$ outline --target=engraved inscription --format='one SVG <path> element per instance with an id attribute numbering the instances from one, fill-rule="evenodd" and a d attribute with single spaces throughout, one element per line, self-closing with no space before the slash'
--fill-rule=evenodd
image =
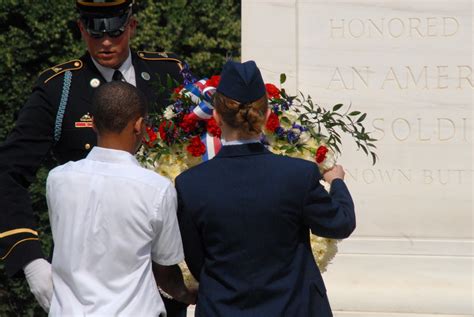
<path id="1" fill-rule="evenodd" d="M 398 117 L 393 119 L 379 118 L 372 119 L 373 137 L 380 141 L 389 138 L 400 142 L 409 141 L 415 141 L 423 143 L 438 143 L 461 142 L 466 143 L 470 141 L 470 130 L 468 118 L 448 118 L 444 117 L 434 118 L 424 118 L 420 117 L 408 118 Z"/>
<path id="2" fill-rule="evenodd" d="M 469 65 L 459 65 L 455 66 L 439 65 L 429 66 L 426 65 L 422 66 L 391 66 L 384 69 L 374 69 L 370 66 L 365 66 L 335 67 L 327 84 L 325 89 L 337 89 L 354 90 L 367 88 L 384 90 L 385 89 L 394 89 L 405 90 L 409 89 L 432 90 L 438 90 L 474 88 L 472 67 Z"/>
<path id="3" fill-rule="evenodd" d="M 472 174 L 472 170 L 460 169 L 423 169 L 419 170 L 413 169 L 394 168 L 390 169 L 376 168 L 367 168 L 363 169 L 355 168 L 345 169 L 346 175 L 346 180 L 349 182 L 361 183 L 369 185 L 372 184 L 393 184 L 404 185 L 414 183 L 428 185 L 456 185 L 469 183 L 470 175 Z"/>
<path id="4" fill-rule="evenodd" d="M 335 39 L 350 39 L 373 38 L 390 38 L 394 39 L 403 38 L 445 38 L 455 36 L 460 30 L 460 25 L 459 20 L 455 17 L 407 17 L 401 18 L 397 17 L 387 18 L 371 18 L 333 19 L 329 19 L 330 38 Z"/>

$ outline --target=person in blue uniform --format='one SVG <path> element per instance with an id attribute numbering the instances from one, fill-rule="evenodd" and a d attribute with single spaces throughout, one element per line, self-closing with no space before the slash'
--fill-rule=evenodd
<path id="1" fill-rule="evenodd" d="M 240 316 L 311 316 L 324 317 L 332 315 L 323 280 L 312 253 L 310 243 L 310 233 L 325 237 L 339 239 L 347 238 L 353 231 L 356 225 L 354 206 L 351 196 L 343 180 L 345 171 L 338 165 L 321 175 L 316 164 L 308 161 L 273 154 L 259 141 L 265 121 L 269 114 L 265 87 L 259 69 L 253 61 L 242 63 L 230 61 L 224 65 L 217 91 L 213 98 L 214 117 L 222 130 L 223 146 L 215 158 L 188 170 L 177 177 L 176 184 L 178 195 L 178 219 L 182 236 L 186 262 L 192 274 L 200 282 L 195 316 Z M 332 184 L 329 194 L 320 183 L 321 177 Z"/>
<path id="2" fill-rule="evenodd" d="M 26 104 L 21 109 L 15 126 L 4 142 L 0 145 L 0 259 L 4 261 L 6 273 L 10 276 L 20 276 L 24 273 L 32 292 L 43 308 L 48 309 L 52 291 L 50 263 L 46 260 L 41 248 L 33 212 L 28 192 L 28 186 L 34 180 L 36 172 L 42 162 L 52 153 L 59 164 L 84 158 L 96 144 L 96 136 L 92 129 L 91 102 L 94 91 L 104 83 L 114 80 L 125 81 L 137 87 L 147 97 L 151 112 L 159 110 L 166 105 L 170 92 L 163 89 L 169 77 L 182 83 L 182 73 L 183 63 L 174 55 L 165 53 L 137 51 L 130 50 L 129 43 L 136 29 L 137 23 L 132 10 L 133 0 L 76 0 L 76 6 L 80 17 L 78 23 L 87 51 L 82 57 L 47 69 L 39 77 Z M 186 305 L 167 305 L 168 316 L 172 316 L 175 310 L 183 316 Z"/>

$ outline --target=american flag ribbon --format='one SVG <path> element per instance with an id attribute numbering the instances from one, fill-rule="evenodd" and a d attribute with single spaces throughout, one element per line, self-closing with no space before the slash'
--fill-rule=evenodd
<path id="1" fill-rule="evenodd" d="M 201 136 L 201 140 L 206 147 L 206 152 L 202 156 L 202 160 L 205 161 L 212 159 L 219 151 L 220 150 L 222 145 L 219 137 L 212 136 L 208 133 L 203 133 Z"/>
<path id="2" fill-rule="evenodd" d="M 216 91 L 216 87 L 206 86 L 208 79 L 204 78 L 191 84 L 186 85 L 183 90 L 183 94 L 191 99 L 196 105 L 196 106 L 189 115 L 197 120 L 207 120 L 212 118 L 214 108 L 211 104 L 212 96 Z M 212 159 L 217 154 L 221 147 L 221 143 L 220 138 L 211 135 L 206 132 L 201 135 L 201 141 L 206 147 L 206 151 L 204 155 L 202 155 L 202 160 L 205 161 Z"/>
<path id="3" fill-rule="evenodd" d="M 193 113 L 198 119 L 202 120 L 206 120 L 212 118 L 213 107 L 210 102 L 213 94 L 216 90 L 215 87 L 206 87 L 207 78 L 198 81 L 192 84 L 189 84 L 184 87 L 184 95 L 190 98 L 197 106 L 193 109 Z"/>

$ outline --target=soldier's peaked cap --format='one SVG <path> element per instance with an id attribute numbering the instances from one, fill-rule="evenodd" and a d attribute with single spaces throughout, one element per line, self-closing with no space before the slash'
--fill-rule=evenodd
<path id="1" fill-rule="evenodd" d="M 81 17 L 85 17 L 98 16 L 105 17 L 120 16 L 127 13 L 131 10 L 134 0 L 76 0 L 76 7 Z"/>

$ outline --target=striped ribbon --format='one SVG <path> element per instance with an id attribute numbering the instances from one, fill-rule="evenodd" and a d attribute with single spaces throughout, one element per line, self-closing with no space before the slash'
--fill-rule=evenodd
<path id="1" fill-rule="evenodd" d="M 183 93 L 193 101 L 197 106 L 193 109 L 193 113 L 198 119 L 205 120 L 212 118 L 213 107 L 211 104 L 211 100 L 212 96 L 216 89 L 215 87 L 206 87 L 207 78 L 198 81 L 192 84 L 190 84 L 184 87 Z"/>
<path id="2" fill-rule="evenodd" d="M 202 158 L 203 162 L 211 159 L 218 153 L 222 146 L 220 139 L 220 138 L 213 136 L 212 136 L 207 133 L 203 133 L 201 136 L 201 140 L 206 147 L 206 151 Z"/>
<path id="3" fill-rule="evenodd" d="M 216 87 L 206 86 L 208 78 L 204 78 L 191 84 L 186 85 L 182 91 L 184 95 L 190 98 L 196 105 L 191 114 L 196 120 L 209 120 L 212 116 L 214 108 L 211 104 L 212 96 L 216 92 Z M 206 147 L 206 153 L 202 156 L 202 160 L 205 161 L 212 159 L 217 154 L 221 147 L 221 142 L 219 138 L 212 136 L 207 133 L 203 133 L 201 140 Z"/>

